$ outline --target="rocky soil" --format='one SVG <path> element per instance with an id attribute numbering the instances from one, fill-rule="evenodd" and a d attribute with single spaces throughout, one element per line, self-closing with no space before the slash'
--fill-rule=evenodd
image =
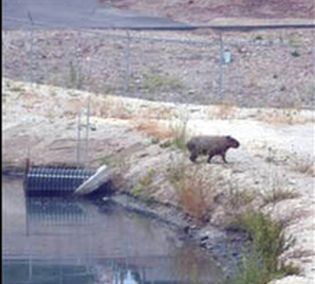
<path id="1" fill-rule="evenodd" d="M 202 104 L 221 103 L 249 107 L 277 107 L 314 108 L 314 94 L 315 88 L 313 61 L 314 32 L 310 30 L 290 30 L 223 33 L 223 51 L 231 53 L 231 63 L 221 64 L 219 34 L 209 30 L 207 35 L 200 34 L 201 31 L 191 32 L 130 32 L 130 42 L 125 31 L 102 31 L 98 30 L 74 31 L 69 30 L 45 31 L 36 29 L 32 32 L 22 31 L 3 31 L 3 73 L 8 78 L 80 89 L 92 92 L 109 93 L 121 96 L 140 98 L 156 101 Z"/>
<path id="2" fill-rule="evenodd" d="M 118 8 L 136 10 L 156 15 L 157 16 L 165 16 L 180 21 L 196 23 L 209 23 L 213 18 L 224 17 L 234 17 L 240 20 L 240 18 L 267 19 L 299 18 L 310 19 L 314 19 L 315 11 L 314 3 L 312 1 L 304 0 L 296 1 L 298 0 L 281 0 L 277 1 L 271 0 L 264 1 L 254 0 L 226 0 L 220 1 L 198 0 L 171 0 L 173 1 L 165 0 L 156 1 L 122 0 L 115 1 L 109 0 L 101 0 L 99 1 L 105 5 L 111 5 Z"/>
<path id="3" fill-rule="evenodd" d="M 85 156 L 84 143 L 86 120 L 82 114 L 82 142 L 81 161 L 95 168 L 105 163 L 117 171 L 116 181 L 121 189 L 142 200 L 154 200 L 168 206 L 190 213 L 189 208 L 185 208 L 181 194 L 176 185 L 177 180 L 184 177 L 180 173 L 195 174 L 206 186 L 201 195 L 205 201 L 207 225 L 199 226 L 199 238 L 209 250 L 214 249 L 211 245 L 211 226 L 226 228 L 235 212 L 250 205 L 259 206 L 264 212 L 268 212 L 276 220 L 286 220 L 286 234 L 296 237 L 296 244 L 282 256 L 286 262 L 298 265 L 302 271 L 300 276 L 288 277 L 277 281 L 276 284 L 299 283 L 312 283 L 314 279 L 314 168 L 314 112 L 300 109 L 249 109 L 226 105 L 215 105 L 205 106 L 184 104 L 160 103 L 137 99 L 130 99 L 100 94 L 95 94 L 49 86 L 28 84 L 4 79 L 2 100 L 3 122 L 3 155 L 2 164 L 4 170 L 24 168 L 26 158 L 30 157 L 34 165 L 77 165 L 77 113 L 85 109 L 89 99 L 91 110 L 89 138 L 87 157 Z M 170 141 L 185 125 L 186 139 L 195 134 L 229 134 L 237 138 L 242 144 L 238 150 L 229 150 L 227 158 L 229 164 L 222 164 L 221 160 L 215 158 L 212 164 L 206 164 L 203 158 L 195 165 L 189 161 L 187 152 L 177 149 Z M 294 193 L 290 198 L 286 195 L 280 200 L 270 199 L 270 194 L 279 190 Z"/>

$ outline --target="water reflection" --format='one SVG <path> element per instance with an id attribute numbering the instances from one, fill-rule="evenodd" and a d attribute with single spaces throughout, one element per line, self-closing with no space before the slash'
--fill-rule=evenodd
<path id="1" fill-rule="evenodd" d="M 58 198 L 24 198 L 20 182 L 7 180 L 4 184 L 3 199 L 3 222 L 4 226 L 2 255 L 3 261 L 4 283 L 13 284 L 24 283 L 77 283 L 122 284 L 145 283 L 215 283 L 222 278 L 222 272 L 211 258 L 192 245 L 178 240 L 178 233 L 153 220 L 145 218 L 139 215 L 127 212 L 109 202 L 103 208 L 92 203 Z"/>
<path id="2" fill-rule="evenodd" d="M 144 275 L 141 275 L 139 271 L 120 265 L 114 263 L 92 266 L 77 264 L 70 264 L 47 263 L 40 261 L 32 260 L 5 260 L 3 266 L 4 283 L 39 283 L 43 284 L 54 283 L 68 283 L 85 284 L 89 283 L 100 284 L 110 283 L 125 284 L 147 283 Z"/>

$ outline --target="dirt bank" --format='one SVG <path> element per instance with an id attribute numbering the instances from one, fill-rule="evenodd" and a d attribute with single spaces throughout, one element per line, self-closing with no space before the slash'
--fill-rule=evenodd
<path id="1" fill-rule="evenodd" d="M 314 192 L 314 112 L 291 109 L 280 110 L 272 109 L 244 109 L 228 106 L 204 106 L 154 103 L 143 100 L 127 99 L 102 95 L 91 94 L 48 86 L 35 86 L 3 79 L 3 168 L 23 167 L 29 151 L 33 164 L 76 164 L 77 112 L 85 107 L 89 96 L 91 101 L 91 122 L 89 136 L 88 159 L 89 166 L 96 167 L 104 163 L 119 170 L 119 180 L 124 190 L 141 199 L 153 199 L 170 206 L 176 207 L 193 216 L 201 213 L 207 223 L 221 227 L 226 227 L 236 209 L 245 207 L 249 204 L 256 204 L 265 212 L 269 212 L 275 220 L 287 220 L 286 234 L 296 237 L 296 244 L 283 257 L 285 261 L 299 265 L 303 271 L 300 277 L 294 279 L 295 283 L 311 283 L 314 276 L 313 266 L 314 244 Z M 195 165 L 189 161 L 187 152 L 178 149 L 170 141 L 173 136 L 181 133 L 184 125 L 187 137 L 196 134 L 229 134 L 236 137 L 242 143 L 238 150 L 230 150 L 227 156 L 228 164 L 222 164 L 220 159 L 214 159 L 213 164 L 207 164 L 202 159 Z M 190 177 L 191 187 L 196 189 L 196 179 L 205 190 L 199 192 L 195 190 L 194 197 L 200 195 L 205 202 L 202 211 L 185 206 L 185 198 L 178 189 L 178 181 L 185 181 L 186 174 Z M 276 200 L 270 197 L 269 193 L 278 192 L 279 188 L 295 194 Z M 289 283 L 289 278 L 276 283 Z"/>

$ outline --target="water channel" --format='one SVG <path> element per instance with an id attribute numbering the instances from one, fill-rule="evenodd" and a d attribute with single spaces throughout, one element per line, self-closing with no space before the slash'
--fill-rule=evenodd
<path id="1" fill-rule="evenodd" d="M 209 254 L 188 241 L 182 239 L 177 231 L 155 220 L 125 210 L 109 202 L 101 206 L 89 200 L 79 200 L 56 198 L 25 197 L 21 180 L 3 177 L 2 184 L 2 220 L 3 228 L 2 237 L 3 283 L 8 284 L 28 284 L 32 283 L 45 284 L 64 284 L 68 283 L 83 284 L 137 284 L 143 283 L 168 284 L 175 283 L 221 283 L 223 274 L 216 262 Z"/>

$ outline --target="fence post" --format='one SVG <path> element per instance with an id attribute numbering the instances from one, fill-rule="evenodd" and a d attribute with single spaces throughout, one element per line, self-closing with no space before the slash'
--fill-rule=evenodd
<path id="1" fill-rule="evenodd" d="M 77 145 L 76 149 L 77 161 L 77 168 L 80 168 L 81 164 L 81 152 L 80 154 L 81 148 L 81 111 L 79 111 L 77 117 Z"/>
<path id="2" fill-rule="evenodd" d="M 88 159 L 88 155 L 89 139 L 90 122 L 90 95 L 88 98 L 87 109 L 86 126 L 86 143 L 85 156 L 84 163 L 86 168 L 87 168 L 89 163 Z"/>
<path id="3" fill-rule="evenodd" d="M 30 47 L 30 56 L 29 54 L 30 61 L 29 66 L 30 64 L 29 72 L 30 78 L 29 78 L 31 83 L 35 82 L 34 81 L 33 70 L 33 20 L 30 12 L 28 10 L 28 17 L 30 21 L 31 25 L 30 26 L 30 42 L 31 46 Z"/>
<path id="4" fill-rule="evenodd" d="M 220 57 L 219 64 L 219 95 L 222 100 L 224 93 L 224 65 L 223 67 L 224 61 L 224 46 L 222 33 L 220 30 L 219 35 L 219 40 L 220 50 L 220 54 L 219 59 Z"/>
<path id="5" fill-rule="evenodd" d="M 131 39 L 129 30 L 128 29 L 126 33 L 127 35 L 127 41 L 125 49 L 125 54 L 124 58 L 126 66 L 125 78 L 124 91 L 125 95 L 127 96 L 129 92 L 129 88 L 130 70 L 130 45 Z"/>

